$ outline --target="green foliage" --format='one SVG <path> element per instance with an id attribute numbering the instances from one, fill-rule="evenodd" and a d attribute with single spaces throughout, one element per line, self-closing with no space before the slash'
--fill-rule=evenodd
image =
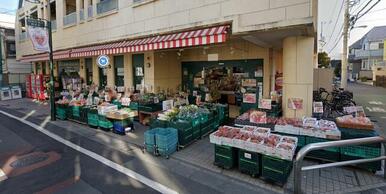
<path id="1" fill-rule="evenodd" d="M 319 68 L 328 68 L 330 65 L 330 58 L 326 52 L 320 52 L 322 53 L 318 53 L 318 60 Z"/>

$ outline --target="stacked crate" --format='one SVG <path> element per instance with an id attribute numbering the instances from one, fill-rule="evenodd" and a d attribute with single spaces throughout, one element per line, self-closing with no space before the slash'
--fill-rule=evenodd
<path id="1" fill-rule="evenodd" d="M 178 134 L 177 129 L 171 128 L 158 128 L 155 135 L 155 141 L 157 146 L 157 150 L 160 155 L 165 157 L 167 158 L 173 153 L 177 150 L 178 140 Z"/>
<path id="2" fill-rule="evenodd" d="M 182 120 L 175 120 L 170 123 L 170 127 L 178 130 L 178 142 L 179 146 L 183 147 L 189 144 L 194 141 L 193 134 L 193 127 L 190 122 Z"/>
<path id="3" fill-rule="evenodd" d="M 263 155 L 262 158 L 262 170 L 261 175 L 264 179 L 272 181 L 279 184 L 284 185 L 288 178 L 290 174 L 292 167 L 292 161 L 289 161 L 269 156 Z"/>
<path id="4" fill-rule="evenodd" d="M 237 166 L 238 158 L 238 152 L 237 148 L 232 147 L 223 145 L 219 145 L 215 144 L 215 159 L 214 164 L 217 166 L 222 167 L 220 168 L 230 169 L 236 166 Z"/>

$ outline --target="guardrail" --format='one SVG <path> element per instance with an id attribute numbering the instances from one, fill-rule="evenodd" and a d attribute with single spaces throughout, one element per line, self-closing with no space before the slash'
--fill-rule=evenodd
<path id="1" fill-rule="evenodd" d="M 84 21 L 85 15 L 84 9 L 80 9 L 79 12 L 79 19 L 80 21 Z"/>
<path id="2" fill-rule="evenodd" d="M 53 30 L 57 30 L 57 24 L 56 20 L 51 20 L 51 29 Z"/>
<path id="3" fill-rule="evenodd" d="M 98 15 L 101 14 L 111 11 L 119 9 L 118 8 L 118 0 L 104 0 L 106 1 L 99 2 L 97 5 L 97 13 Z"/>
<path id="4" fill-rule="evenodd" d="M 92 18 L 93 16 L 93 6 L 91 5 L 89 5 L 87 9 L 87 14 L 88 12 L 87 18 Z"/>
<path id="5" fill-rule="evenodd" d="M 333 147 L 337 147 L 357 145 L 376 143 L 386 143 L 386 139 L 379 136 L 375 137 L 371 137 L 354 139 L 335 141 L 316 143 L 309 144 L 302 148 L 298 153 L 295 160 L 294 165 L 294 194 L 302 194 L 301 187 L 301 183 L 302 179 L 301 176 L 301 172 L 304 171 L 325 168 L 341 166 L 371 162 L 385 160 L 386 164 L 386 151 L 384 151 L 383 156 L 367 159 L 361 159 L 346 161 L 338 162 L 323 164 L 309 166 L 303 167 L 302 165 L 304 157 L 310 152 L 316 150 Z M 384 177 L 386 180 L 386 171 L 384 168 Z M 382 145 L 386 148 L 384 144 Z"/>
<path id="6" fill-rule="evenodd" d="M 77 22 L 77 16 L 76 12 L 72 12 L 74 13 L 71 13 L 63 17 L 63 25 L 66 26 L 74 24 Z"/>

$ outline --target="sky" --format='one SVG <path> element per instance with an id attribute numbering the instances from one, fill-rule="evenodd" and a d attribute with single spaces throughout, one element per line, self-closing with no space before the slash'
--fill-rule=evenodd
<path id="1" fill-rule="evenodd" d="M 331 58 L 336 59 L 340 59 L 343 50 L 342 45 L 343 45 L 342 41 L 339 37 L 341 34 L 340 30 L 343 23 L 344 6 L 339 16 L 340 8 L 343 0 L 319 0 L 319 23 L 318 27 L 319 39 L 321 32 L 322 21 L 323 23 L 323 35 L 327 43 L 322 49 L 327 52 Z M 349 41 L 349 45 L 353 44 L 353 43 L 359 39 L 369 31 L 375 26 L 381 26 L 386 25 L 386 0 L 381 0 L 370 12 L 357 21 L 356 26 L 361 26 L 366 25 L 366 28 L 354 28 L 350 33 Z M 370 1 L 377 1 L 375 0 L 360 0 L 358 5 L 353 7 L 351 11 L 353 14 L 359 11 L 358 7 L 362 7 L 366 3 Z M 336 44 L 336 46 L 333 50 L 333 48 Z"/>
<path id="2" fill-rule="evenodd" d="M 334 59 L 340 59 L 342 51 L 342 39 L 340 39 L 341 32 L 340 30 L 342 26 L 343 20 L 344 6 L 340 12 L 343 0 L 319 0 L 319 5 L 318 34 L 319 32 L 318 38 L 320 37 L 320 33 L 322 32 L 321 28 L 323 25 L 323 35 L 327 44 L 323 48 L 324 51 L 328 52 L 330 57 Z M 356 26 L 360 26 L 367 25 L 367 28 L 354 28 L 350 33 L 349 41 L 349 45 L 350 45 L 359 39 L 373 27 L 378 26 L 386 25 L 386 0 L 380 0 L 382 1 L 371 10 L 368 14 L 363 17 L 357 22 Z M 12 13 L 17 9 L 18 0 L 0 0 L 0 14 L 6 12 L 7 14 Z M 6 25 L 11 22 L 15 22 L 15 18 L 10 16 L 0 15 L 0 25 Z M 353 7 L 351 11 L 354 13 L 358 11 L 358 7 L 362 6 L 369 1 L 377 1 L 375 0 L 355 0 L 359 1 L 358 5 Z"/>

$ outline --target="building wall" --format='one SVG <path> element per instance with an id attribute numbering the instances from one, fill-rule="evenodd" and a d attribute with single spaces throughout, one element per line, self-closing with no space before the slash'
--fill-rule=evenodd
<path id="1" fill-rule="evenodd" d="M 154 82 L 155 92 L 160 92 L 158 91 L 165 90 L 163 91 L 169 90 L 172 92 L 176 92 L 178 87 L 179 86 L 180 86 L 182 82 L 181 65 L 180 57 L 178 57 L 177 52 L 178 51 L 168 51 L 166 52 L 156 52 L 154 55 L 154 71 L 155 71 L 154 75 L 155 77 Z M 146 65 L 145 63 L 145 68 L 147 68 Z"/>
<path id="2" fill-rule="evenodd" d="M 283 40 L 283 111 L 285 117 L 293 117 L 312 116 L 312 105 L 313 83 L 313 69 L 314 59 L 313 55 L 314 51 L 314 37 L 288 37 Z M 288 108 L 288 98 L 299 98 L 303 99 L 303 110 L 293 110 Z"/>
<path id="3" fill-rule="evenodd" d="M 232 23 L 232 34 L 237 34 L 250 31 L 262 30 L 285 27 L 303 24 L 312 24 L 315 19 L 317 2 L 314 0 L 241 0 L 157 0 L 138 6 L 131 0 L 119 0 L 119 7 L 118 11 L 113 11 L 106 14 L 87 19 L 83 22 L 78 21 L 75 25 L 63 28 L 64 0 L 56 0 L 56 13 L 57 29 L 53 34 L 54 50 L 70 48 L 86 45 L 102 43 L 108 41 L 145 36 L 190 28 L 221 23 Z M 26 41 L 18 42 L 17 47 L 18 52 L 17 57 L 19 58 L 23 55 L 35 53 L 31 47 L 30 41 Z M 28 15 L 28 10 L 36 5 L 26 2 L 24 7 L 18 10 L 17 14 L 17 18 L 21 18 L 21 15 Z M 19 34 L 20 28 L 17 23 L 16 34 Z M 96 1 L 94 1 L 94 16 L 96 13 Z M 37 9 L 40 10 L 40 4 Z"/>

